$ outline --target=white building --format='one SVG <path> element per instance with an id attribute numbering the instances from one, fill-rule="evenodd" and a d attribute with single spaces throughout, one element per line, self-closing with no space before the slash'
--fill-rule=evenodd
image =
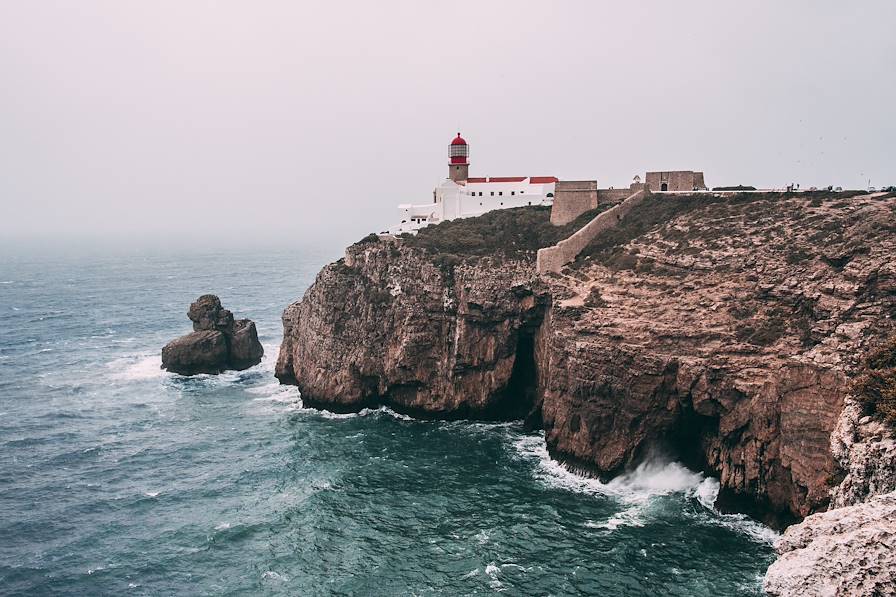
<path id="1" fill-rule="evenodd" d="M 414 233 L 422 227 L 448 220 L 478 216 L 492 210 L 533 205 L 552 205 L 557 178 L 552 176 L 472 178 L 468 176 L 469 166 L 469 147 L 459 133 L 449 146 L 449 177 L 433 190 L 433 202 L 420 204 L 399 204 L 400 222 L 388 230 L 388 234 Z"/>

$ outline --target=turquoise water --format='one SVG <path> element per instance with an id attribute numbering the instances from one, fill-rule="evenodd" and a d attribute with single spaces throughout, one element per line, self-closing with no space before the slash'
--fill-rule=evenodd
<path id="1" fill-rule="evenodd" d="M 1 257 L 0 270 L 0 571 L 0 595 L 488 595 L 760 595 L 759 578 L 772 559 L 771 532 L 741 517 L 719 515 L 709 507 L 716 484 L 674 463 L 653 462 L 607 485 L 573 475 L 547 458 L 541 436 L 513 424 L 416 421 L 384 409 L 340 416 L 303 408 L 296 388 L 279 386 L 273 376 L 282 307 L 301 295 L 329 255 L 299 250 L 185 255 L 143 254 L 118 257 Z M 189 302 L 204 292 L 217 292 L 228 309 L 255 320 L 267 354 L 262 364 L 245 372 L 182 378 L 159 371 L 159 349 L 168 340 L 190 330 L 185 314 Z"/>

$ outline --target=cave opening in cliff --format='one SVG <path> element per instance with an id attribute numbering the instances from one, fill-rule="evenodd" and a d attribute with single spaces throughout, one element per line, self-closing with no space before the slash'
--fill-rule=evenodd
<path id="1" fill-rule="evenodd" d="M 717 434 L 718 426 L 718 418 L 700 415 L 689 403 L 681 406 L 681 411 L 677 420 L 667 437 L 670 451 L 674 457 L 690 469 L 709 473 L 704 443 L 707 438 Z"/>
<path id="2" fill-rule="evenodd" d="M 517 419 L 525 417 L 532 409 L 536 399 L 536 372 L 534 331 L 521 329 L 518 336 L 515 357 L 510 378 L 506 387 L 498 416 L 504 419 Z"/>

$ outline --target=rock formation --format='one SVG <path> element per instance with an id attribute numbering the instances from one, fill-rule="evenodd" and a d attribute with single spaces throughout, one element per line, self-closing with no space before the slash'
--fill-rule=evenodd
<path id="1" fill-rule="evenodd" d="M 530 263 L 486 258 L 452 267 L 436 265 L 426 253 L 391 243 L 365 243 L 349 248 L 346 259 L 323 269 L 303 300 L 288 307 L 283 316 L 284 338 L 276 369 L 279 380 L 299 385 L 304 403 L 344 412 L 382 403 L 419 416 L 498 418 L 526 416 L 534 400 L 531 381 L 534 333 L 540 324 L 548 302 L 547 289 L 536 277 Z M 526 352 L 530 362 L 525 369 L 518 357 Z"/>
<path id="2" fill-rule="evenodd" d="M 284 336 L 276 376 L 299 387 L 306 403 L 336 410 L 355 410 L 373 404 L 389 404 L 399 410 L 439 417 L 510 417 L 529 412 L 532 423 L 542 420 L 551 455 L 605 478 L 632 466 L 656 446 L 721 479 L 720 508 L 748 512 L 779 527 L 828 507 L 831 490 L 850 468 L 832 454 L 831 444 L 857 362 L 870 347 L 893 333 L 896 301 L 896 198 L 881 195 L 755 194 L 654 196 L 597 238 L 562 273 L 539 278 L 534 272 L 534 252 L 527 226 L 518 226 L 519 243 L 508 237 L 482 251 L 490 236 L 469 220 L 450 223 L 440 244 L 436 229 L 425 238 L 362 242 L 348 249 L 345 259 L 325 267 L 303 299 L 284 311 Z"/>
<path id="3" fill-rule="evenodd" d="M 896 596 L 896 498 L 896 492 L 875 497 L 866 502 L 821 513 L 813 514 L 800 523 L 789 527 L 775 545 L 780 558 L 769 567 L 764 582 L 764 589 L 769 595 L 787 597 L 854 596 Z"/>
<path id="4" fill-rule="evenodd" d="M 188 317 L 193 323 L 193 332 L 169 342 L 162 350 L 162 368 L 184 375 L 192 375 L 202 373 L 216 374 L 229 369 L 242 370 L 258 364 L 263 356 L 263 348 L 258 339 L 255 323 L 248 319 L 234 320 L 233 314 L 228 310 L 223 308 L 217 296 L 209 294 L 201 296 L 189 306 Z"/>
<path id="5" fill-rule="evenodd" d="M 858 403 L 849 396 L 831 438 L 831 448 L 843 477 L 841 482 L 832 489 L 831 507 L 836 508 L 858 504 L 872 497 L 896 490 L 896 440 L 893 429 L 869 415 L 864 415 Z"/>

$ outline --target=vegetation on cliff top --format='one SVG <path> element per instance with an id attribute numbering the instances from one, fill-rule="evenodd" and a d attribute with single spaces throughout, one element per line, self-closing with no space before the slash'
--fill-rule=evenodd
<path id="1" fill-rule="evenodd" d="M 668 196 L 656 194 L 650 196 L 636 209 L 631 212 L 620 226 L 603 232 L 577 256 L 579 265 L 589 258 L 597 259 L 615 269 L 634 269 L 638 256 L 626 254 L 623 249 L 626 244 L 650 231 L 666 225 L 680 215 L 699 210 L 709 210 L 721 222 L 726 218 L 743 215 L 756 221 L 765 216 L 777 216 L 781 211 L 781 202 L 788 200 L 808 200 L 807 206 L 817 207 L 826 202 L 838 201 L 833 206 L 846 206 L 850 197 L 865 193 L 862 191 L 815 191 L 796 194 L 781 192 L 755 193 L 741 193 L 734 195 L 713 195 L 701 194 Z M 667 238 L 686 244 L 689 235 L 697 236 L 707 231 L 695 231 L 667 230 Z M 724 225 L 718 225 L 716 232 L 721 236 L 728 232 Z M 793 254 L 788 259 L 798 259 L 798 255 Z"/>
<path id="2" fill-rule="evenodd" d="M 517 258 L 533 258 L 538 249 L 555 244 L 570 235 L 611 205 L 602 205 L 581 215 L 575 221 L 563 226 L 555 226 L 550 223 L 550 208 L 545 206 L 532 206 L 492 211 L 477 217 L 452 220 L 424 228 L 416 236 L 406 235 L 402 237 L 407 246 L 422 248 L 434 255 L 461 258 L 471 256 L 491 256 L 500 255 Z"/>
<path id="3" fill-rule="evenodd" d="M 866 358 L 860 371 L 854 383 L 854 391 L 868 414 L 878 417 L 891 425 L 896 426 L 896 338 L 892 338 L 886 343 L 870 353 Z"/>

